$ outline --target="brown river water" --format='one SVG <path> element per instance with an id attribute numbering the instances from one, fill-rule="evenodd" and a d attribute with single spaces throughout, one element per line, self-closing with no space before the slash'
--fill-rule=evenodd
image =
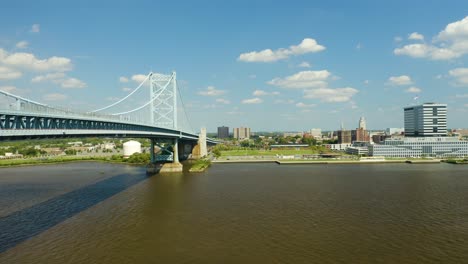
<path id="1" fill-rule="evenodd" d="M 121 165 L 85 162 L 55 165 L 8 168 L 0 168 L 0 263 L 297 263 L 468 263 L 468 166 L 444 164 L 285 165 L 269 164 L 215 164 L 204 173 L 159 174 L 147 176 L 144 168 Z"/>

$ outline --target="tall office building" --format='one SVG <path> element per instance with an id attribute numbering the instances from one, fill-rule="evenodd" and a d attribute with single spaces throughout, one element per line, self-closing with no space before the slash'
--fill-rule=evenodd
<path id="1" fill-rule="evenodd" d="M 359 125 L 358 128 L 361 129 L 366 130 L 366 121 L 364 117 L 360 117 L 359 121 Z"/>
<path id="2" fill-rule="evenodd" d="M 217 130 L 217 136 L 220 140 L 221 139 L 229 138 L 229 127 L 221 126 L 223 127 L 218 127 Z"/>
<path id="3" fill-rule="evenodd" d="M 351 143 L 352 141 L 352 134 L 350 130 L 339 130 L 338 132 L 337 130 L 338 139 L 338 143 L 340 144 L 344 144 Z"/>
<path id="4" fill-rule="evenodd" d="M 250 128 L 242 127 L 238 128 L 234 128 L 233 130 L 234 138 L 239 140 L 244 139 L 249 139 L 250 137 Z"/>
<path id="5" fill-rule="evenodd" d="M 447 125 L 446 121 L 447 117 L 447 104 L 427 103 L 423 103 L 425 104 L 415 106 L 405 107 L 404 110 L 404 122 L 405 136 L 410 137 L 428 137 L 447 136 Z"/>

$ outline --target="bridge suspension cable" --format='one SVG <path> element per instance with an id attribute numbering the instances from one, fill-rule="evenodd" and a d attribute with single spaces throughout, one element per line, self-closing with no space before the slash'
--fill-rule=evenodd
<path id="1" fill-rule="evenodd" d="M 142 109 L 150 104 L 157 99 L 162 92 L 167 88 L 170 83 L 171 80 L 169 80 L 160 90 L 158 94 L 148 101 L 148 102 L 141 106 L 131 110 L 123 112 L 111 114 L 112 115 L 114 116 L 119 115 L 123 115 L 131 113 L 139 110 Z M 173 78 L 172 76 L 171 79 Z"/>
<path id="2" fill-rule="evenodd" d="M 89 113 L 93 113 L 101 111 L 107 109 L 116 105 L 122 102 L 128 98 L 140 89 L 143 85 L 153 73 L 151 71 L 146 77 L 135 90 L 134 90 L 126 96 L 118 101 L 111 104 L 105 107 L 95 110 L 94 110 Z M 114 114 L 117 115 L 119 114 Z"/>

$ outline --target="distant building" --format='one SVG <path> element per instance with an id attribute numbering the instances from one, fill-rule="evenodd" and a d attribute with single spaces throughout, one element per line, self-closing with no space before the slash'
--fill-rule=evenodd
<path id="1" fill-rule="evenodd" d="M 369 142 L 354 142 L 351 146 L 346 148 L 345 152 L 348 154 L 357 155 L 368 155 L 369 147 Z"/>
<path id="2" fill-rule="evenodd" d="M 447 125 L 446 121 L 447 117 L 447 104 L 425 103 L 421 105 L 412 106 L 404 108 L 405 137 L 428 137 L 447 136 Z"/>
<path id="3" fill-rule="evenodd" d="M 242 127 L 238 128 L 234 128 L 233 131 L 234 138 L 238 140 L 247 139 L 251 138 L 250 137 L 251 132 L 250 128 Z"/>
<path id="4" fill-rule="evenodd" d="M 352 146 L 352 144 L 351 143 L 348 143 L 344 144 L 326 144 L 325 147 L 331 150 L 341 151 L 345 151 L 347 148 Z"/>
<path id="5" fill-rule="evenodd" d="M 388 138 L 390 138 L 390 135 L 377 134 L 372 136 L 372 141 L 377 144 L 379 144 L 386 140 Z"/>
<path id="6" fill-rule="evenodd" d="M 353 130 L 351 132 L 352 142 L 356 142 L 354 141 L 361 142 L 370 142 L 370 138 L 369 133 L 368 131 L 362 128 L 357 128 L 359 129 Z"/>
<path id="7" fill-rule="evenodd" d="M 391 139 L 387 139 L 381 144 L 374 144 L 369 147 L 369 154 L 372 156 L 397 157 L 439 157 L 443 158 L 454 157 L 463 157 L 468 156 L 468 141 L 461 141 L 454 137 L 407 137 L 409 138 Z"/>
<path id="8" fill-rule="evenodd" d="M 269 146 L 271 147 L 269 148 L 274 149 L 291 149 L 295 150 L 308 149 L 309 147 L 309 145 L 307 144 L 273 144 Z"/>
<path id="9" fill-rule="evenodd" d="M 338 132 L 337 130 L 338 140 L 338 144 L 350 144 L 352 141 L 352 134 L 350 130 L 339 130 Z"/>
<path id="10" fill-rule="evenodd" d="M 304 133 L 302 132 L 285 132 L 284 134 L 283 132 L 283 137 L 294 137 L 298 136 L 303 137 L 304 135 Z"/>
<path id="11" fill-rule="evenodd" d="M 223 126 L 222 127 L 218 127 L 217 130 L 217 136 L 220 140 L 221 139 L 229 138 L 229 127 Z"/>
<path id="12" fill-rule="evenodd" d="M 358 128 L 361 129 L 365 130 L 367 129 L 366 126 L 366 121 L 364 117 L 360 117 L 359 122 Z"/>
<path id="13" fill-rule="evenodd" d="M 387 128 L 385 132 L 388 135 L 400 135 L 404 133 L 404 128 Z"/>
<path id="14" fill-rule="evenodd" d="M 312 137 L 317 138 L 322 138 L 322 132 L 321 128 L 312 128 L 309 133 L 310 133 Z"/>

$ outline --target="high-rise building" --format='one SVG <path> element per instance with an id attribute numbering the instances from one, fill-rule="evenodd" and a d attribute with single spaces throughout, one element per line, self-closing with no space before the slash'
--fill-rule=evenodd
<path id="1" fill-rule="evenodd" d="M 366 121 L 364 117 L 360 117 L 359 121 L 359 125 L 358 128 L 365 130 L 366 130 Z"/>
<path id="2" fill-rule="evenodd" d="M 250 128 L 242 127 L 238 128 L 234 128 L 233 130 L 234 138 L 239 140 L 243 139 L 247 139 L 250 138 L 250 134 L 251 134 Z"/>
<path id="3" fill-rule="evenodd" d="M 421 105 L 412 106 L 404 108 L 404 116 L 405 136 L 412 137 L 428 137 L 447 136 L 447 125 L 446 121 L 447 117 L 447 104 L 425 103 Z"/>
<path id="4" fill-rule="evenodd" d="M 352 135 L 350 130 L 339 130 L 338 132 L 337 130 L 338 140 L 338 144 L 344 144 L 351 143 L 352 141 Z"/>
<path id="5" fill-rule="evenodd" d="M 366 130 L 362 128 L 357 128 L 356 130 L 352 130 L 351 132 L 352 142 L 358 141 L 359 142 L 369 142 L 370 140 L 370 136 L 367 130 Z"/>
<path id="6" fill-rule="evenodd" d="M 222 127 L 218 127 L 217 130 L 218 134 L 217 132 L 217 136 L 220 140 L 221 139 L 229 138 L 229 127 L 223 126 Z"/>

